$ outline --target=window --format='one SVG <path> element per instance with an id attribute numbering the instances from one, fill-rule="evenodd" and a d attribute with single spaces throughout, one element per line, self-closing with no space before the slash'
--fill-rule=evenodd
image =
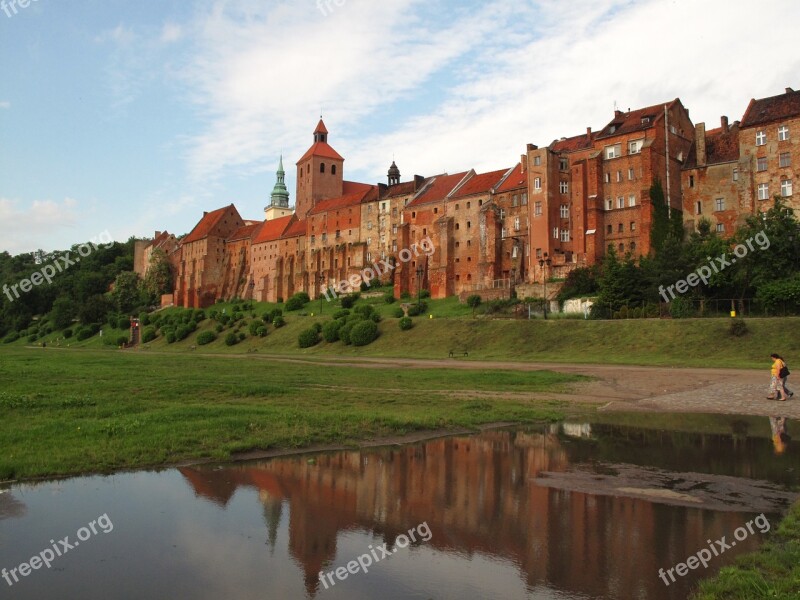
<path id="1" fill-rule="evenodd" d="M 739 175 L 738 169 L 734 169 L 733 172 L 733 181 L 738 181 Z"/>
<path id="2" fill-rule="evenodd" d="M 521 199 L 522 201 L 522 205 L 525 206 L 528 204 L 528 197 L 527 192 L 523 192 L 522 195 Z"/>
<path id="3" fill-rule="evenodd" d="M 636 229 L 636 223 L 633 221 L 631 221 L 630 224 L 630 231 L 635 231 Z"/>
<path id="4" fill-rule="evenodd" d="M 607 232 L 608 234 L 612 234 L 613 232 L 613 228 L 611 224 L 610 223 L 607 227 Z"/>
<path id="5" fill-rule="evenodd" d="M 471 202 L 467 202 L 466 207 L 468 209 L 470 209 L 471 205 Z"/>
<path id="6" fill-rule="evenodd" d="M 758 157 L 757 160 L 757 171 L 759 172 L 766 171 L 767 169 L 767 158 L 765 157 Z"/>
<path id="7" fill-rule="evenodd" d="M 757 192 L 759 200 L 768 200 L 769 198 L 768 184 L 764 183 L 758 185 Z"/>
<path id="8" fill-rule="evenodd" d="M 620 243 L 618 247 L 618 250 L 620 254 L 624 253 L 624 243 Z"/>
<path id="9" fill-rule="evenodd" d="M 620 196 L 617 200 L 617 208 L 624 208 L 624 197 Z"/>
<path id="10" fill-rule="evenodd" d="M 506 215 L 505 209 L 500 209 L 500 219 L 505 219 Z"/>
<path id="11" fill-rule="evenodd" d="M 315 235 L 312 235 L 311 238 L 311 245 L 314 245 L 315 243 Z"/>
<path id="12" fill-rule="evenodd" d="M 372 225 L 373 225 L 371 221 L 368 221 L 367 224 L 367 229 L 370 230 L 372 229 Z"/>
<path id="13" fill-rule="evenodd" d="M 392 210 L 392 214 L 393 218 L 396 218 L 398 213 L 398 211 L 397 207 L 394 207 Z"/>
<path id="14" fill-rule="evenodd" d="M 616 174 L 616 181 L 618 182 L 622 182 L 623 180 L 622 171 L 620 170 L 618 170 Z"/>
<path id="15" fill-rule="evenodd" d="M 787 141 L 789 138 L 789 130 L 787 126 L 780 126 L 778 129 L 778 140 L 781 141 Z"/>
<path id="16" fill-rule="evenodd" d="M 610 183 L 611 181 L 611 176 L 609 172 L 606 172 L 604 175 L 604 179 L 605 183 Z"/>
<path id="17" fill-rule="evenodd" d="M 536 177 L 534 180 L 534 189 L 537 190 L 541 190 L 541 179 L 540 177 Z"/>
<path id="18" fill-rule="evenodd" d="M 689 175 L 689 187 L 694 189 L 695 183 L 694 175 Z"/>
<path id="19" fill-rule="evenodd" d="M 518 195 L 514 194 L 512 198 L 512 207 L 517 207 L 518 205 Z"/>
<path id="20" fill-rule="evenodd" d="M 719 223 L 717 224 L 716 225 L 716 232 L 719 233 L 723 233 L 725 232 L 725 228 L 724 224 L 720 223 Z"/>
<path id="21" fill-rule="evenodd" d="M 386 212 L 386 207 L 387 209 L 386 202 L 382 202 L 381 205 L 381 212 Z"/>
<path id="22" fill-rule="evenodd" d="M 514 227 L 515 231 L 519 231 L 520 229 L 520 219 L 519 217 L 515 217 L 514 222 Z"/>
<path id="23" fill-rule="evenodd" d="M 559 239 L 559 233 L 560 231 L 558 227 L 554 227 L 553 230 L 553 238 L 555 239 Z"/>
<path id="24" fill-rule="evenodd" d="M 629 197 L 628 202 L 628 206 L 631 207 L 635 207 L 636 205 L 636 196 L 633 194 L 632 193 Z"/>
<path id="25" fill-rule="evenodd" d="M 560 181 L 560 193 L 563 194 L 567 194 L 568 192 L 568 182 L 564 181 Z"/>
<path id="26" fill-rule="evenodd" d="M 606 146 L 605 149 L 605 159 L 613 159 L 621 156 L 621 144 L 614 144 L 616 145 Z"/>
<path id="27" fill-rule="evenodd" d="M 320 173 L 325 173 L 325 163 L 320 163 Z"/>
<path id="28" fill-rule="evenodd" d="M 467 229 L 470 229 L 471 227 L 471 221 L 467 221 L 466 226 L 467 224 Z"/>
<path id="29" fill-rule="evenodd" d="M 781 168 L 790 167 L 791 165 L 791 156 L 789 152 L 784 152 L 779 155 L 779 165 Z"/>
<path id="30" fill-rule="evenodd" d="M 635 242 L 631 242 L 630 245 L 630 251 L 633 252 L 636 250 L 636 244 Z"/>
<path id="31" fill-rule="evenodd" d="M 560 215 L 562 219 L 566 219 L 569 218 L 569 206 L 564 204 L 560 205 Z"/>
<path id="32" fill-rule="evenodd" d="M 372 205 L 370 204 L 368 205 L 367 206 L 367 213 L 368 215 L 371 214 L 372 210 Z"/>
<path id="33" fill-rule="evenodd" d="M 459 210 L 459 205 L 457 202 L 455 205 L 455 209 L 456 211 Z"/>
<path id="34" fill-rule="evenodd" d="M 434 207 L 434 214 L 438 214 L 438 207 Z"/>
<path id="35" fill-rule="evenodd" d="M 721 211 L 725 210 L 725 202 L 723 198 L 717 198 L 715 201 L 715 210 L 717 211 Z"/>
<path id="36" fill-rule="evenodd" d="M 337 169 L 336 165 L 332 165 L 331 168 L 331 173 L 332 175 L 336 175 Z"/>
<path id="37" fill-rule="evenodd" d="M 560 241 L 563 242 L 569 242 L 570 240 L 570 234 L 569 230 L 564 229 L 566 230 L 561 230 L 560 235 Z"/>
<path id="38" fill-rule="evenodd" d="M 336 238 L 340 238 L 341 237 L 341 233 L 340 230 L 336 230 L 335 232 L 335 236 Z"/>
<path id="39" fill-rule="evenodd" d="M 676 125 L 670 125 L 670 132 L 673 134 L 677 134 L 677 130 L 675 126 Z"/>
<path id="40" fill-rule="evenodd" d="M 695 214 L 697 215 L 701 215 L 702 213 L 702 205 L 701 201 L 696 201 L 695 208 Z"/>
<path id="41" fill-rule="evenodd" d="M 635 172 L 633 168 L 629 168 L 628 173 L 628 179 L 630 180 L 634 180 L 635 176 Z"/>
<path id="42" fill-rule="evenodd" d="M 395 234 L 396 234 L 398 230 L 398 227 L 395 223 L 392 227 L 392 233 Z"/>
<path id="43" fill-rule="evenodd" d="M 504 227 L 502 228 L 501 229 L 501 238 L 506 238 L 506 228 Z"/>
<path id="44" fill-rule="evenodd" d="M 537 201 L 534 205 L 534 216 L 541 216 L 542 214 L 542 205 L 541 201 Z"/>
<path id="45" fill-rule="evenodd" d="M 792 196 L 792 179 L 785 179 L 787 180 L 782 180 L 781 185 L 781 195 L 785 197 Z"/>
<path id="46" fill-rule="evenodd" d="M 518 247 L 515 245 L 512 250 L 512 258 L 517 258 L 518 254 Z"/>
<path id="47" fill-rule="evenodd" d="M 756 137 L 756 145 L 758 146 L 762 146 L 766 144 L 766 135 L 765 131 L 762 130 L 757 132 Z"/>
<path id="48" fill-rule="evenodd" d="M 569 166 L 568 159 L 564 158 L 560 158 L 559 163 L 559 167 L 561 171 L 567 171 Z"/>
<path id="49" fill-rule="evenodd" d="M 541 164 L 541 157 L 538 155 L 534 157 L 534 166 L 540 166 Z"/>
<path id="50" fill-rule="evenodd" d="M 643 140 L 637 140 L 631 141 L 628 145 L 629 154 L 636 154 L 640 153 L 643 144 Z"/>
<path id="51" fill-rule="evenodd" d="M 606 209 L 608 210 L 612 210 L 613 208 L 613 200 L 611 199 L 606 199 Z"/>
<path id="52" fill-rule="evenodd" d="M 624 228 L 623 223 L 619 223 L 618 226 L 618 233 L 622 233 L 624 232 Z"/>

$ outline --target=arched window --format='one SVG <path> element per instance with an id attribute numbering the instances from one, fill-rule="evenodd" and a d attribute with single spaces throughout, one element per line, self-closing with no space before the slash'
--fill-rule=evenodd
<path id="1" fill-rule="evenodd" d="M 636 244 L 635 242 L 631 242 L 630 244 L 630 248 L 631 252 L 635 251 L 636 249 Z"/>
<path id="2" fill-rule="evenodd" d="M 624 245 L 625 244 L 621 243 L 619 245 L 619 251 L 620 253 L 624 253 Z"/>
<path id="3" fill-rule="evenodd" d="M 324 163 L 320 163 L 320 173 L 325 173 L 325 165 Z"/>
<path id="4" fill-rule="evenodd" d="M 332 175 L 336 175 L 337 171 L 337 167 L 336 165 L 332 165 L 331 168 L 331 173 Z"/>
<path id="5" fill-rule="evenodd" d="M 610 223 L 607 227 L 607 233 L 610 234 L 613 232 L 613 228 L 611 224 Z"/>

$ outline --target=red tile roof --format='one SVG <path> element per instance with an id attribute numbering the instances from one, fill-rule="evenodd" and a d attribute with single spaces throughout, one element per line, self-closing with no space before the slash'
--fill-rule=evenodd
<path id="1" fill-rule="evenodd" d="M 359 182 L 343 181 L 343 187 L 342 194 L 345 195 L 360 192 L 365 192 L 371 190 L 374 186 L 370 184 L 360 183 Z"/>
<path id="2" fill-rule="evenodd" d="M 417 197 L 407 205 L 413 207 L 433 202 L 444 200 L 453 190 L 470 172 L 466 171 L 452 175 L 444 174 L 433 177 L 431 183 L 422 189 Z"/>
<path id="3" fill-rule="evenodd" d="M 258 229 L 264 222 L 258 222 L 252 223 L 252 222 L 242 227 L 241 227 L 230 236 L 227 241 L 236 241 L 244 239 L 251 238 L 258 233 Z"/>
<path id="4" fill-rule="evenodd" d="M 236 213 L 236 208 L 232 204 L 228 206 L 205 214 L 201 220 L 189 234 L 183 239 L 183 243 L 192 243 L 203 239 L 207 237 L 225 213 L 232 208 Z"/>
<path id="5" fill-rule="evenodd" d="M 511 171 L 510 173 L 495 191 L 497 193 L 501 193 L 512 190 L 522 188 L 527 188 L 527 174 L 523 172 L 521 163 L 518 163 Z"/>
<path id="6" fill-rule="evenodd" d="M 416 181 L 410 181 L 408 182 L 404 182 L 388 187 L 383 196 L 385 198 L 391 198 L 414 193 L 416 190 Z"/>
<path id="7" fill-rule="evenodd" d="M 299 164 L 312 156 L 344 161 L 344 158 L 335 151 L 330 145 L 325 142 L 315 142 L 297 163 Z"/>
<path id="8" fill-rule="evenodd" d="M 322 119 L 323 118 L 321 118 L 314 132 L 315 134 L 320 133 L 327 134 L 329 133 Z"/>
<path id="9" fill-rule="evenodd" d="M 680 100 L 676 99 L 669 102 L 663 103 L 624 113 L 619 112 L 615 115 L 614 119 L 610 122 L 597 134 L 596 139 L 599 139 L 631 133 L 644 130 L 653 127 L 656 121 L 663 117 L 665 105 L 669 106 Z M 642 120 L 648 118 L 647 123 Z"/>
<path id="10" fill-rule="evenodd" d="M 306 235 L 307 227 L 307 219 L 297 219 L 293 214 L 292 219 L 294 219 L 283 233 L 282 238 L 291 238 Z"/>
<path id="11" fill-rule="evenodd" d="M 474 175 L 453 194 L 452 198 L 460 198 L 471 195 L 483 193 L 487 193 L 500 182 L 502 178 L 509 170 L 507 167 L 506 169 L 494 171 L 482 174 Z"/>
<path id="12" fill-rule="evenodd" d="M 293 218 L 293 215 L 286 216 L 266 221 L 254 237 L 252 243 L 257 244 L 278 240 L 283 235 Z"/>
<path id="13" fill-rule="evenodd" d="M 757 100 L 752 99 L 741 121 L 741 127 L 744 128 L 756 126 L 792 117 L 796 117 L 800 116 L 800 91 L 795 91 L 788 87 L 786 93 L 780 95 Z"/>
<path id="14" fill-rule="evenodd" d="M 705 131 L 706 157 L 706 165 L 711 165 L 735 161 L 739 159 L 739 124 L 734 124 L 726 130 L 721 127 L 714 129 Z M 684 169 L 697 168 L 696 144 L 693 143 L 687 156 L 686 161 L 683 166 Z"/>
<path id="15" fill-rule="evenodd" d="M 597 134 L 593 133 L 587 133 L 554 141 L 551 145 L 551 150 L 555 152 L 562 152 L 569 153 L 592 148 L 594 140 Z"/>
<path id="16" fill-rule="evenodd" d="M 323 200 L 319 202 L 309 211 L 308 215 L 314 215 L 351 206 L 359 205 L 373 190 L 377 190 L 376 186 L 366 186 L 367 189 L 344 195 L 340 197 Z"/>

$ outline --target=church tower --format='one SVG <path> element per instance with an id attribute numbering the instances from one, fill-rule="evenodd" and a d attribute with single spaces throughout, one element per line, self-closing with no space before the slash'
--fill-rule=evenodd
<path id="1" fill-rule="evenodd" d="M 394 160 L 388 171 L 388 185 L 391 186 L 396 185 L 400 183 L 401 176 L 400 171 L 396 164 Z"/>
<path id="2" fill-rule="evenodd" d="M 265 209 L 265 218 L 267 221 L 293 214 L 289 207 L 289 193 L 285 183 L 285 173 L 281 156 L 277 173 L 277 180 L 272 192 L 270 203 Z"/>
<path id="3" fill-rule="evenodd" d="M 344 159 L 327 143 L 328 131 L 321 118 L 314 132 L 314 143 L 305 154 L 297 163 L 297 176 L 296 213 L 299 219 L 304 219 L 310 210 L 321 200 L 343 196 L 343 165 Z"/>

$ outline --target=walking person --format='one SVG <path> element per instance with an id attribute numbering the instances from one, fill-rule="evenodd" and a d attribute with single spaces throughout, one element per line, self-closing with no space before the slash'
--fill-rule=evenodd
<path id="1" fill-rule="evenodd" d="M 788 369 L 785 363 L 778 354 L 774 353 L 769 356 L 773 362 L 771 369 L 771 383 L 770 388 L 771 394 L 767 399 L 776 399 L 780 401 L 786 401 L 788 397 L 788 393 L 784 386 L 785 379 L 788 377 Z"/>

